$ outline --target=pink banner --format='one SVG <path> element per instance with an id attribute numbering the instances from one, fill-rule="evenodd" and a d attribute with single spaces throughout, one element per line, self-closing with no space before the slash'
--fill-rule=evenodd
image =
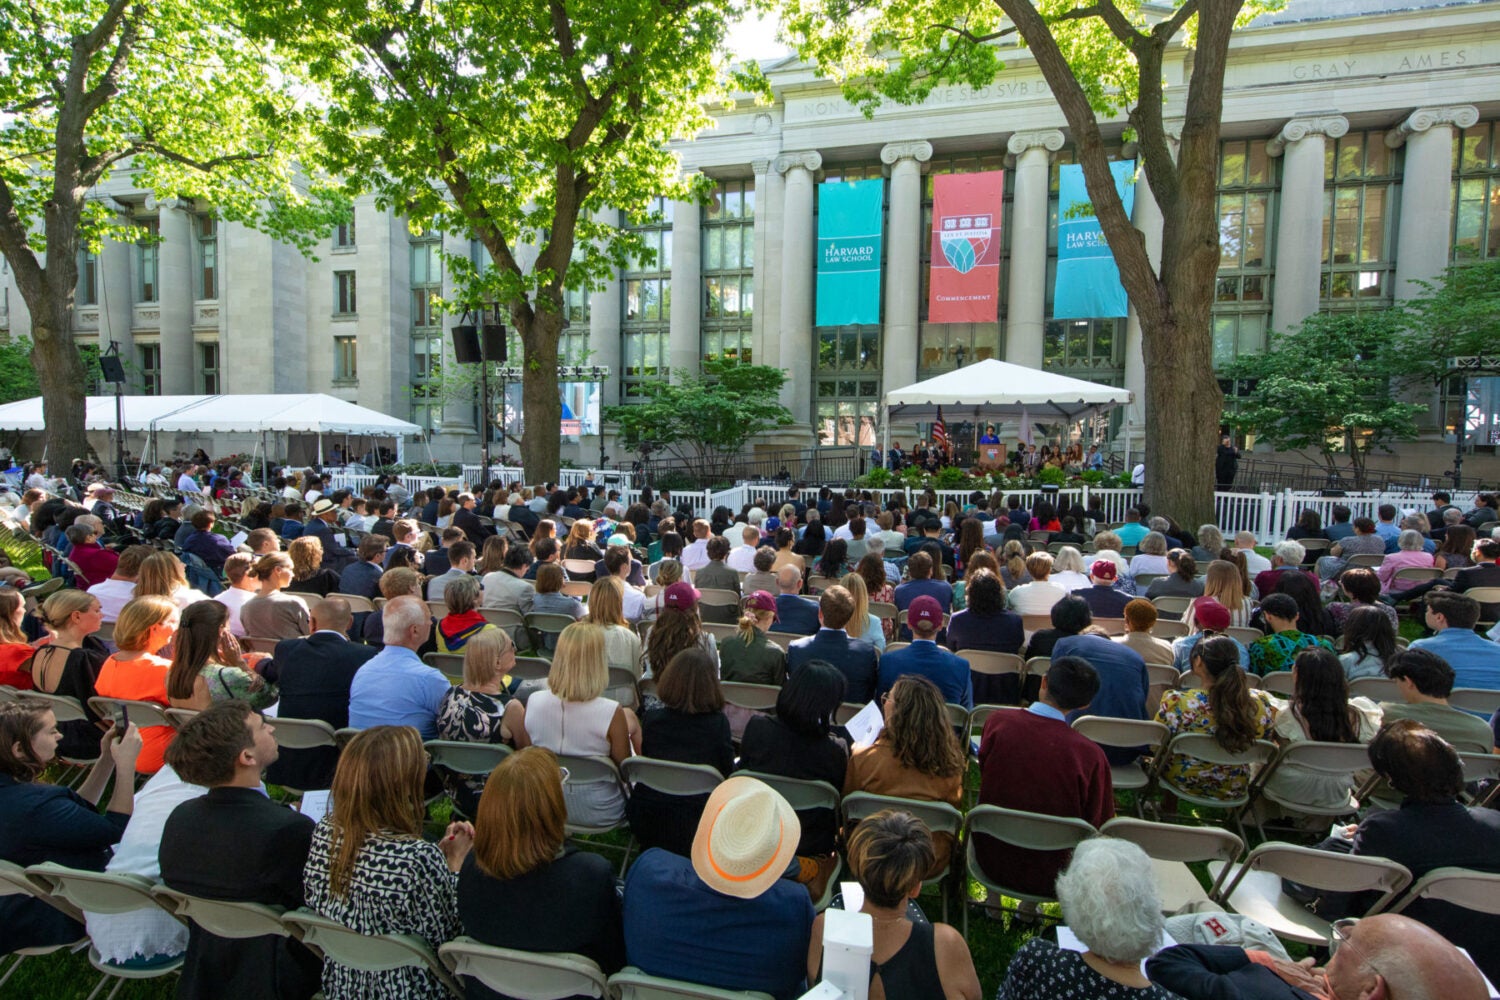
<path id="1" fill-rule="evenodd" d="M 934 202 L 930 274 L 929 321 L 941 323 L 977 322 L 992 323 L 997 321 L 1004 171 L 963 174 L 941 174 L 934 176 Z"/>

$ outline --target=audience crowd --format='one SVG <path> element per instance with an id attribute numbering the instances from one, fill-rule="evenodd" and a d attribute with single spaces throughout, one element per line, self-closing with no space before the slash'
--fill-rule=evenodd
<path id="1" fill-rule="evenodd" d="M 701 514 L 648 492 L 629 504 L 605 484 L 412 491 L 385 479 L 358 495 L 310 472 L 252 486 L 247 474 L 200 458 L 117 485 L 79 464 L 62 480 L 30 467 L 0 514 L 49 564 L 0 568 L 0 861 L 142 877 L 185 897 L 307 910 L 359 933 L 584 956 L 608 976 L 624 968 L 710 987 L 797 998 L 822 976 L 825 907 L 858 909 L 872 917 L 871 997 L 981 997 L 979 978 L 962 931 L 930 920 L 915 901 L 934 880 L 966 902 L 967 864 L 991 888 L 981 913 L 1017 928 L 1042 920 L 1038 902 L 1057 900 L 1070 937 L 1031 936 L 1004 969 L 999 998 L 1477 998 L 1500 973 L 1500 917 L 1425 898 L 1357 921 L 1384 899 L 1287 883 L 1284 901 L 1332 924 L 1326 949 L 1299 963 L 1229 911 L 1207 922 L 1239 927 L 1241 945 L 1209 943 L 1165 920 L 1154 855 L 1108 827 L 1126 802 L 1184 823 L 1227 814 L 1329 852 L 1393 860 L 1417 879 L 1441 868 L 1500 874 L 1500 820 L 1493 787 L 1466 771 L 1500 744 L 1500 666 L 1496 501 L 1485 495 L 1466 513 L 1437 493 L 1432 511 L 1304 514 L 1283 540 L 1182 525 L 1139 504 L 1112 526 L 1101 509 L 975 492 L 966 503 L 823 489 Z M 0 895 L 4 953 L 91 941 L 100 965 L 134 977 L 179 967 L 178 997 L 443 998 L 445 978 L 419 961 L 383 969 L 343 964 L 286 934 L 232 939 L 157 907 L 76 916 L 48 903 L 44 867 L 33 894 Z M 1103 831 L 1066 850 L 957 828 L 975 804 L 1002 816 L 1058 816 Z M 1363 747 L 1358 771 L 1313 766 L 1291 752 L 1312 743 Z M 625 876 L 578 837 L 629 830 Z M 457 743 L 493 750 L 477 768 L 441 752 Z M 504 989 L 469 978 L 468 997 L 502 998 Z M 432 803 L 446 796 L 453 818 L 435 830 Z"/>

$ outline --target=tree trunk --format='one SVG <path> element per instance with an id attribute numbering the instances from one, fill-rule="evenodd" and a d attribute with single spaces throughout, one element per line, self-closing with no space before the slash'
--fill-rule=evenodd
<path id="1" fill-rule="evenodd" d="M 58 219 L 49 218 L 48 243 L 47 267 L 35 274 L 36 281 L 18 282 L 31 315 L 32 358 L 42 393 L 45 430 L 45 454 L 54 467 L 61 468 L 90 453 L 85 431 L 86 401 L 90 387 L 85 385 L 85 369 L 73 336 L 73 297 L 77 279 L 77 221 L 70 214 L 54 212 Z"/>
<path id="2" fill-rule="evenodd" d="M 527 482 L 534 483 L 556 480 L 560 465 L 560 437 L 561 403 L 557 377 L 558 347 L 562 321 L 562 312 L 554 310 L 527 310 L 512 309 L 512 319 L 521 337 L 525 355 L 523 378 L 523 410 L 525 423 L 521 443 L 522 461 Z"/>

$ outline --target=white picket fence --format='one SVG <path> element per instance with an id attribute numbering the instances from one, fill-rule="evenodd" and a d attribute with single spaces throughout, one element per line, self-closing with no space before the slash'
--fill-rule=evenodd
<path id="1" fill-rule="evenodd" d="M 1349 507 L 1354 517 L 1376 517 L 1379 506 L 1389 503 L 1401 510 L 1425 511 L 1431 507 L 1430 491 L 1352 493 L 1339 497 L 1323 496 L 1320 492 L 1287 490 L 1279 493 L 1216 493 L 1216 524 L 1227 534 L 1244 530 L 1252 531 L 1261 542 L 1283 538 L 1305 510 L 1316 510 L 1325 527 L 1332 522 L 1332 508 L 1341 505 Z M 783 481 L 743 482 L 724 490 L 669 491 L 672 508 L 685 506 L 705 517 L 721 505 L 736 514 L 747 504 L 758 506 L 774 515 L 787 500 L 791 484 Z M 1043 497 L 1063 512 L 1076 504 L 1088 509 L 1092 501 L 1099 500 L 1104 524 L 1124 521 L 1126 510 L 1140 501 L 1140 489 L 1098 489 L 1085 486 L 1046 493 L 1037 489 L 1005 491 L 1005 497 L 1016 496 L 1027 510 Z M 435 485 L 451 488 L 479 482 L 479 466 L 463 466 L 463 477 L 400 476 L 400 480 L 409 491 L 425 490 Z M 632 486 L 629 473 L 610 473 L 608 486 L 620 490 L 626 506 L 642 498 L 642 490 Z M 360 491 L 376 482 L 375 475 L 334 475 L 332 486 Z M 910 507 L 929 490 L 904 488 L 871 492 L 881 506 L 893 495 L 900 494 Z M 969 503 L 974 489 L 933 490 L 940 507 L 952 501 L 962 508 Z M 521 468 L 491 466 L 491 476 L 504 482 L 525 481 Z M 560 485 L 581 485 L 589 470 L 565 469 L 559 473 Z M 1455 493 L 1452 501 L 1464 509 L 1473 505 L 1474 492 Z M 816 502 L 817 486 L 802 487 L 801 499 L 805 503 Z M 1198 525 L 1183 525 L 1190 532 Z"/>

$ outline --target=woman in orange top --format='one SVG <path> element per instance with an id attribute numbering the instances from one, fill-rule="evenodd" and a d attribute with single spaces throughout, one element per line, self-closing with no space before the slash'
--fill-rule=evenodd
<path id="1" fill-rule="evenodd" d="M 20 592 L 14 589 L 0 590 L 0 684 L 23 690 L 32 689 L 33 684 L 29 670 L 23 670 L 22 666 L 31 658 L 35 650 L 28 642 L 21 626 L 25 611 L 24 601 Z"/>
<path id="2" fill-rule="evenodd" d="M 166 682 L 172 661 L 158 654 L 172 641 L 178 627 L 180 611 L 172 599 L 161 596 L 134 597 L 122 610 L 115 626 L 114 639 L 119 651 L 107 659 L 101 667 L 95 685 L 97 694 L 104 697 L 157 703 L 165 707 L 169 705 Z M 150 726 L 141 728 L 143 747 L 136 766 L 140 773 L 153 774 L 162 767 L 165 748 L 172 740 L 175 730 L 169 726 Z"/>

